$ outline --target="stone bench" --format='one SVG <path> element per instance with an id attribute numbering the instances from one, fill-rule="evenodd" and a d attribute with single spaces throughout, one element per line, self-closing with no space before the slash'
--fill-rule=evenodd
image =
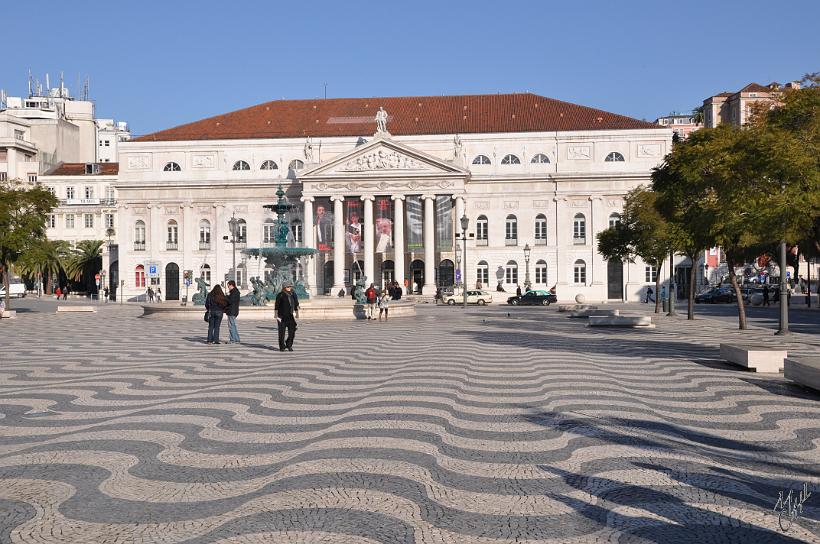
<path id="1" fill-rule="evenodd" d="M 597 306 L 578 304 L 563 304 L 558 306 L 558 312 L 570 312 L 578 310 L 594 310 L 599 308 Z"/>
<path id="2" fill-rule="evenodd" d="M 16 318 L 16 311 L 14 310 L 4 310 L 1 315 L 0 313 L 0 318 L 5 318 L 12 319 Z"/>
<path id="3" fill-rule="evenodd" d="M 778 373 L 784 366 L 784 360 L 787 356 L 787 351 L 783 349 L 749 344 L 730 344 L 720 343 L 720 356 L 721 358 L 737 365 L 759 372 Z"/>
<path id="4" fill-rule="evenodd" d="M 652 322 L 651 317 L 645 316 L 601 316 L 591 315 L 587 326 L 592 327 L 614 327 L 637 328 L 654 328 L 655 326 Z"/>
<path id="5" fill-rule="evenodd" d="M 96 313 L 97 309 L 92 306 L 58 306 L 57 313 L 61 313 L 70 312 L 68 313 L 77 312 L 87 312 Z"/>
<path id="6" fill-rule="evenodd" d="M 606 316 L 611 317 L 620 315 L 620 310 L 616 309 L 580 309 L 578 310 L 573 310 L 570 314 L 569 318 L 587 318 L 593 316 Z"/>
<path id="7" fill-rule="evenodd" d="M 814 356 L 815 357 L 785 358 L 784 363 L 784 377 L 801 385 L 820 391 L 820 357 Z"/>

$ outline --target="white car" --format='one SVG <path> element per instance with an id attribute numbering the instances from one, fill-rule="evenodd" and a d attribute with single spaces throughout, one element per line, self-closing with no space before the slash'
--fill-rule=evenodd
<path id="1" fill-rule="evenodd" d="M 26 296 L 26 289 L 24 283 L 11 283 L 9 286 L 9 296 L 14 297 L 21 298 Z M 0 282 L 0 298 L 5 298 L 5 288 Z"/>
<path id="2" fill-rule="evenodd" d="M 470 304 L 484 305 L 492 302 L 492 295 L 487 292 L 478 290 L 467 290 L 467 303 Z M 454 295 L 445 295 L 444 300 L 448 305 L 463 304 L 463 294 Z"/>

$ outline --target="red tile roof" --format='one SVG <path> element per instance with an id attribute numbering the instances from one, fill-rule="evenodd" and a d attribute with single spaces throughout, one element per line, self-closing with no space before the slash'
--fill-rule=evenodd
<path id="1" fill-rule="evenodd" d="M 447 96 L 290 100 L 273 101 L 138 137 L 131 141 L 193 140 L 354 136 L 367 136 L 376 132 L 374 117 L 380 106 L 389 114 L 388 131 L 394 135 L 452 134 L 625 129 L 658 129 L 657 125 L 600 110 L 527 93 L 517 94 Z"/>
<path id="2" fill-rule="evenodd" d="M 771 92 L 772 90 L 771 88 L 755 83 L 750 83 L 740 90 L 741 93 L 746 92 Z"/>
<path id="3" fill-rule="evenodd" d="M 99 167 L 99 171 L 94 174 L 86 174 L 86 165 L 91 163 L 61 163 L 49 171 L 47 175 L 77 176 L 92 175 L 117 175 L 119 168 L 118 163 L 105 162 L 103 163 L 94 163 Z"/>

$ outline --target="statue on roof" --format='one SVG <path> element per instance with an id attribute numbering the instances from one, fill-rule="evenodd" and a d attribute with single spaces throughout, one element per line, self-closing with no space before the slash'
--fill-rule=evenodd
<path id="1" fill-rule="evenodd" d="M 377 130 L 376 134 L 389 134 L 387 131 L 388 114 L 383 107 L 380 107 L 376 114 L 375 119 L 377 126 Z"/>
<path id="2" fill-rule="evenodd" d="M 453 141 L 454 149 L 454 161 L 458 161 L 461 157 L 463 152 L 463 144 L 459 134 L 456 134 Z"/>
<path id="3" fill-rule="evenodd" d="M 312 138 L 308 136 L 304 148 L 304 156 L 307 163 L 312 163 L 314 156 Z"/>

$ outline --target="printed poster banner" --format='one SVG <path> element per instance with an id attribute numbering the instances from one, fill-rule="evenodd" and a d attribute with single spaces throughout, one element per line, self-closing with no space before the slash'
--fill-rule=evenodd
<path id="1" fill-rule="evenodd" d="M 376 253 L 384 253 L 393 250 L 393 229 L 394 217 L 393 202 L 391 198 L 387 197 L 377 197 L 375 201 L 375 216 L 374 220 L 375 240 L 375 249 Z"/>
<path id="2" fill-rule="evenodd" d="M 331 202 L 329 198 L 325 197 L 315 198 L 314 221 L 316 229 L 316 238 L 317 249 L 322 252 L 331 251 L 333 248 L 333 218 Z"/>

